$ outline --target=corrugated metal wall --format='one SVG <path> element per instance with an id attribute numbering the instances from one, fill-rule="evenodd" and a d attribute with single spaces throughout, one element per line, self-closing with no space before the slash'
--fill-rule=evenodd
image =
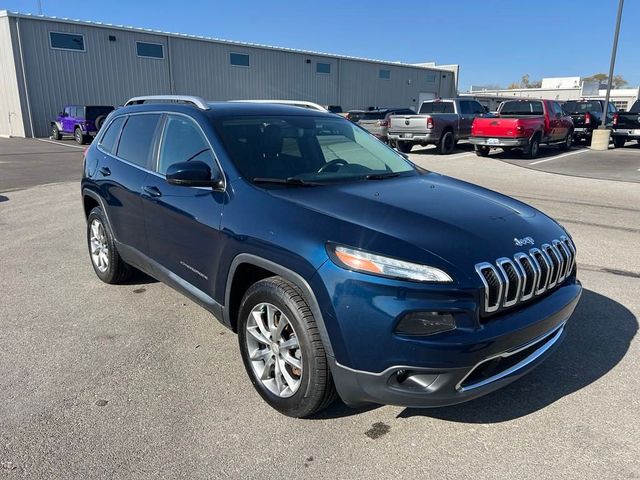
<path id="1" fill-rule="evenodd" d="M 47 19 L 20 17 L 20 24 L 27 80 L 35 133 L 39 136 L 48 136 L 49 123 L 64 104 L 122 104 L 131 96 L 169 93 L 198 95 L 210 100 L 251 99 L 303 99 L 327 105 L 341 105 L 344 110 L 377 106 L 416 107 L 420 92 L 432 92 L 443 97 L 454 95 L 453 73 L 408 66 L 391 65 L 289 51 L 172 36 Z M 50 31 L 83 34 L 86 52 L 50 49 Z M 140 58 L 136 53 L 136 40 L 163 44 L 165 51 L 165 59 Z M 250 56 L 249 68 L 230 65 L 229 53 L 244 53 Z M 331 72 L 327 74 L 316 73 L 316 62 L 331 63 Z M 391 70 L 390 80 L 379 79 L 379 69 Z M 110 35 L 116 36 L 116 41 L 109 41 Z"/>
<path id="2" fill-rule="evenodd" d="M 11 26 L 8 17 L 0 18 L 0 136 L 25 136 L 24 120 L 27 116 L 23 114 L 20 101 L 21 96 L 20 93 L 19 80 L 16 68 L 16 62 L 19 56 L 16 45 L 12 44 Z"/>

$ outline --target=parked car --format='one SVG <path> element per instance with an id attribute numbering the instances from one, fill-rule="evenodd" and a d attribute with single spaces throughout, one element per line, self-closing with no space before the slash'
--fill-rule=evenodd
<path id="1" fill-rule="evenodd" d="M 534 158 L 538 155 L 540 145 L 558 145 L 561 149 L 566 150 L 570 148 L 572 144 L 574 126 L 571 117 L 567 115 L 557 101 L 547 100 L 510 100 L 501 103 L 495 116 L 490 114 L 475 119 L 472 126 L 472 133 L 469 141 L 474 144 L 476 153 L 480 156 L 487 156 L 491 148 L 501 148 L 507 152 L 515 148 L 522 150 L 527 158 Z"/>
<path id="2" fill-rule="evenodd" d="M 601 125 L 604 106 L 604 100 L 572 100 L 563 103 L 562 107 L 565 113 L 572 117 L 574 125 L 573 141 L 580 141 L 584 140 L 590 143 L 593 131 Z M 618 111 L 612 103 L 608 103 L 608 111 L 605 125 L 611 127 L 614 114 Z"/>
<path id="3" fill-rule="evenodd" d="M 345 118 L 348 120 L 352 121 L 353 123 L 357 123 L 362 117 L 365 112 L 364 110 L 350 110 L 346 113 Z"/>
<path id="4" fill-rule="evenodd" d="M 369 402 L 419 407 L 455 404 L 487 394 L 519 378 L 537 366 L 560 342 L 582 291 L 576 276 L 576 248 L 563 226 L 524 203 L 477 186 L 421 169 L 347 120 L 333 114 L 285 105 L 250 103 L 208 103 L 197 97 L 172 97 L 146 104 L 142 96 L 113 113 L 85 155 L 81 190 L 87 222 L 86 235 L 91 263 L 98 278 L 107 283 L 124 282 L 136 268 L 166 283 L 212 312 L 225 326 L 237 332 L 241 356 L 252 385 L 267 403 L 287 416 L 306 417 L 328 406 L 338 394 L 349 406 Z M 230 368 L 228 362 L 210 369 Z"/>
<path id="5" fill-rule="evenodd" d="M 450 154 L 454 149 L 457 142 L 461 139 L 466 139 L 471 133 L 471 125 L 476 116 L 484 114 L 485 110 L 480 103 L 474 100 L 460 99 L 447 99 L 443 100 L 432 100 L 423 102 L 417 114 L 391 116 L 388 134 L 389 140 L 397 146 L 398 150 L 404 153 L 409 153 L 415 144 L 419 144 L 423 146 L 430 144 L 436 145 L 439 154 Z"/>
<path id="6" fill-rule="evenodd" d="M 415 115 L 414 111 L 408 108 L 386 108 L 384 109 L 379 109 L 363 112 L 360 116 L 357 123 L 363 128 L 368 131 L 379 139 L 384 142 L 388 142 L 387 133 L 388 135 L 389 120 L 392 115 Z"/>
<path id="7" fill-rule="evenodd" d="M 628 112 L 622 112 L 620 111 L 614 114 L 612 124 L 612 136 L 614 145 L 617 149 L 623 147 L 627 141 L 634 140 L 638 141 L 640 144 L 640 100 L 636 100 Z"/>
<path id="8" fill-rule="evenodd" d="M 99 131 L 108 115 L 116 108 L 112 106 L 78 105 L 69 105 L 64 107 L 55 120 L 51 122 L 51 138 L 57 140 L 63 139 L 63 135 L 73 135 L 77 143 L 82 144 L 88 143 L 93 136 Z"/>
<path id="9" fill-rule="evenodd" d="M 322 106 L 329 112 L 341 115 L 343 114 L 343 110 L 341 106 L 339 105 L 324 105 L 326 106 Z"/>

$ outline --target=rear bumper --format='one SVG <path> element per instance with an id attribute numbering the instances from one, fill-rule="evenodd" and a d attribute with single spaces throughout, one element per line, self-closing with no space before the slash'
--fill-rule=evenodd
<path id="1" fill-rule="evenodd" d="M 346 367 L 333 358 L 329 358 L 332 373 L 336 387 L 343 401 L 350 405 L 369 403 L 389 404 L 410 407 L 436 407 L 457 404 L 488 394 L 522 377 L 541 363 L 554 351 L 564 338 L 566 323 L 578 303 L 581 293 L 581 287 L 577 282 L 563 287 L 538 303 L 506 317 L 489 322 L 477 334 L 477 342 L 456 346 L 462 357 L 475 359 L 466 366 L 426 367 L 421 359 L 416 359 L 420 366 L 415 366 L 404 364 L 391 366 L 378 373 L 364 371 Z M 535 315 L 539 318 L 522 331 L 522 317 Z M 511 323 L 513 330 L 505 329 L 505 322 Z M 444 344 L 439 348 L 448 348 Z"/>
<path id="2" fill-rule="evenodd" d="M 403 133 L 395 132 L 388 132 L 388 139 L 394 141 L 404 141 L 416 143 L 424 143 L 433 144 L 438 143 L 439 137 L 434 133 L 421 133 L 401 132 Z"/>
<path id="3" fill-rule="evenodd" d="M 472 144 L 480 146 L 497 147 L 524 147 L 528 145 L 529 141 L 527 137 L 512 138 L 496 137 L 471 137 L 467 140 Z"/>
<path id="4" fill-rule="evenodd" d="M 573 136 L 576 137 L 588 137 L 592 136 L 593 128 L 583 127 L 576 127 L 573 132 Z"/>
<path id="5" fill-rule="evenodd" d="M 636 139 L 640 138 L 640 129 L 628 129 L 625 128 L 621 129 L 615 129 L 611 131 L 611 135 L 615 137 L 636 138 Z"/>

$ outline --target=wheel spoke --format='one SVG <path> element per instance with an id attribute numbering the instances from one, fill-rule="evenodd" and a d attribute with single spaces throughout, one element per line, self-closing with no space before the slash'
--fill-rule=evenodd
<path id="1" fill-rule="evenodd" d="M 279 341 L 281 338 L 282 332 L 285 327 L 289 324 L 288 318 L 281 312 L 279 322 L 272 335 L 272 337 L 274 341 Z"/>
<path id="2" fill-rule="evenodd" d="M 293 367 L 301 370 L 302 368 L 302 364 L 301 360 L 289 354 L 283 354 L 282 357 L 283 361 L 287 363 Z"/>
<path id="3" fill-rule="evenodd" d="M 253 317 L 258 328 L 266 340 L 270 338 L 270 334 L 268 329 L 265 324 L 263 318 L 263 312 L 261 311 L 256 311 L 252 312 Z"/>
<path id="4" fill-rule="evenodd" d="M 247 329 L 247 332 L 251 335 L 260 343 L 265 345 L 269 345 L 270 341 L 265 337 L 259 329 L 258 327 L 252 327 Z"/>
<path id="5" fill-rule="evenodd" d="M 274 371 L 276 383 L 279 395 L 280 394 L 282 394 L 285 388 L 280 367 L 280 361 L 275 361 L 275 373 Z"/>
<path id="6" fill-rule="evenodd" d="M 272 353 L 269 347 L 262 349 L 257 349 L 250 355 L 250 359 L 253 361 L 266 360 Z"/>
<path id="7" fill-rule="evenodd" d="M 275 362 L 275 358 L 273 357 L 269 357 L 271 358 L 268 358 L 264 365 L 264 368 L 261 373 L 260 378 L 262 380 L 266 380 L 270 379 L 270 374 L 271 368 L 274 364 Z"/>
<path id="8" fill-rule="evenodd" d="M 292 336 L 287 340 L 286 341 L 281 343 L 280 345 L 280 349 L 283 350 L 289 350 L 297 348 L 299 348 L 299 344 L 298 340 L 296 336 Z"/>
<path id="9" fill-rule="evenodd" d="M 300 380 L 293 377 L 288 371 L 286 367 L 285 362 L 281 359 L 279 359 L 279 368 L 284 378 L 284 381 L 288 387 L 292 392 L 295 391 L 295 388 Z"/>
<path id="10" fill-rule="evenodd" d="M 270 335 L 271 338 L 274 338 L 274 334 L 276 330 L 275 320 L 275 316 L 277 311 L 272 305 L 268 304 L 266 306 L 267 325 Z"/>

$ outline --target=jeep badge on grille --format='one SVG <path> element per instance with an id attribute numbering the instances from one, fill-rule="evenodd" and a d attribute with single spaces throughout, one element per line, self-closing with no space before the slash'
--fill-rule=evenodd
<path id="1" fill-rule="evenodd" d="M 534 245 L 534 239 L 531 237 L 523 237 L 525 238 L 517 239 L 519 238 L 514 238 L 514 242 L 516 246 L 520 247 L 526 245 Z"/>

